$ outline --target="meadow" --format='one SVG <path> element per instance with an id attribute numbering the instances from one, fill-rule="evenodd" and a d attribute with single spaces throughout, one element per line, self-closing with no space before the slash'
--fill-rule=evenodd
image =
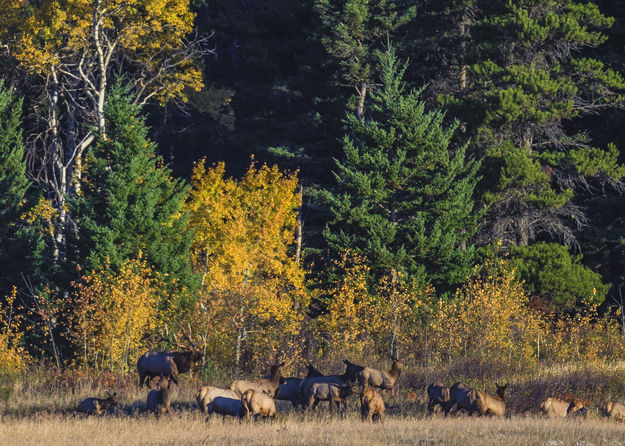
<path id="1" fill-rule="evenodd" d="M 179 387 L 171 388 L 172 411 L 159 417 L 145 411 L 145 389 L 138 389 L 135 375 L 72 371 L 57 375 L 39 372 L 2 380 L 0 387 L 0 445 L 165 445 L 227 445 L 232 444 L 261 445 L 318 445 L 343 444 L 392 445 L 397 444 L 444 445 L 625 445 L 625 423 L 606 418 L 597 407 L 608 399 L 625 401 L 625 363 L 576 366 L 570 365 L 546 367 L 505 377 L 511 382 L 508 400 L 508 416 L 504 418 L 431 416 L 426 413 L 425 384 L 441 373 L 441 369 L 413 368 L 402 376 L 398 393 L 394 396 L 386 395 L 387 415 L 382 425 L 361 423 L 357 396 L 348 398 L 348 409 L 343 416 L 329 416 L 326 405 L 322 404 L 317 412 L 308 414 L 293 411 L 288 403 L 279 401 L 277 418 L 272 421 L 249 422 L 213 415 L 209 419 L 197 409 L 194 397 L 196 389 L 203 384 L 197 378 L 182 374 Z M 542 398 L 555 395 L 574 395 L 584 400 L 590 409 L 587 418 L 547 419 L 538 414 L 537 406 Z M 76 405 L 86 396 L 103 396 L 108 389 L 117 390 L 121 409 L 111 415 L 89 417 L 74 412 Z M 494 376 L 456 376 L 445 381 L 449 384 L 458 378 L 490 391 Z M 224 376 L 210 383 L 226 387 L 228 378 Z M 453 370 L 444 370 L 445 374 L 453 374 Z"/>

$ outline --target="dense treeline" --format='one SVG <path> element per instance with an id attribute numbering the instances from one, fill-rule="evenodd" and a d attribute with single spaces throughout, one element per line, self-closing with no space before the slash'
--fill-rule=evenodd
<path id="1" fill-rule="evenodd" d="M 482 1 L 276 0 L 114 1 L 9 1 L 0 15 L 0 247 L 3 328 L 0 351 L 17 364 L 40 360 L 62 367 L 75 363 L 98 368 L 127 369 L 141 352 L 169 334 L 191 330 L 209 359 L 202 366 L 207 373 L 216 365 L 252 369 L 279 355 L 292 365 L 301 359 L 346 354 L 360 357 L 398 354 L 415 361 L 480 360 L 513 364 L 622 356 L 624 262 L 625 146 L 625 10 L 607 1 L 545 0 Z"/>

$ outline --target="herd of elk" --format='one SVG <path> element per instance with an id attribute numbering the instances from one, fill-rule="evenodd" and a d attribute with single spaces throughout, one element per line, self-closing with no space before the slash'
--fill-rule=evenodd
<path id="1" fill-rule="evenodd" d="M 335 405 L 340 412 L 346 409 L 346 398 L 353 394 L 360 394 L 362 421 L 383 421 L 385 406 L 383 398 L 374 388 L 393 391 L 402 371 L 403 364 L 394 357 L 389 371 L 358 365 L 344 359 L 345 371 L 339 375 L 324 375 L 311 364 L 307 365 L 307 374 L 304 378 L 291 377 L 283 378 L 281 372 L 284 362 L 274 363 L 265 377 L 249 380 L 237 379 L 226 389 L 210 386 L 202 386 L 196 393 L 197 404 L 201 411 L 208 414 L 214 413 L 242 418 L 274 417 L 276 412 L 276 400 L 290 401 L 294 408 L 300 407 L 306 410 L 315 409 L 320 401 L 328 401 L 330 413 Z M 174 343 L 183 351 L 155 351 L 144 353 L 137 362 L 140 389 L 145 383 L 150 389 L 146 402 L 146 410 L 160 414 L 170 412 L 169 388 L 172 381 L 178 385 L 178 374 L 187 372 L 204 356 L 192 342 L 189 336 L 185 335 L 188 345 L 184 346 Z M 427 386 L 427 410 L 431 413 L 443 413 L 447 415 L 458 413 L 473 415 L 502 417 L 506 415 L 506 392 L 508 384 L 496 385 L 496 395 L 478 390 L 459 381 L 448 387 L 438 380 Z M 544 400 L 539 407 L 540 412 L 551 418 L 578 416 L 586 416 L 587 408 L 584 402 L 576 398 L 561 399 L 552 397 Z M 117 406 L 116 393 L 109 393 L 106 398 L 86 398 L 77 407 L 78 412 L 94 415 L 99 415 Z M 609 401 L 600 408 L 609 417 L 625 421 L 625 405 L 618 402 Z M 152 390 L 151 381 L 155 377 L 159 377 L 158 388 Z"/>

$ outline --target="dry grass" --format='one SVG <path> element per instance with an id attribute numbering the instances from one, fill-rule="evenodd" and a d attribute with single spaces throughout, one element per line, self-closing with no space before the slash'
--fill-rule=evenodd
<path id="1" fill-rule="evenodd" d="M 386 394 L 387 416 L 383 425 L 367 425 L 360 421 L 357 398 L 350 396 L 347 416 L 330 418 L 325 407 L 318 413 L 307 416 L 291 411 L 289 404 L 279 404 L 279 413 L 275 421 L 250 424 L 230 418 L 213 417 L 208 422 L 195 406 L 194 392 L 202 384 L 186 375 L 181 376 L 180 386 L 171 390 L 173 412 L 159 419 L 145 412 L 146 389 L 138 390 L 135 375 L 103 374 L 97 376 L 75 370 L 56 376 L 42 371 L 11 379 L 0 379 L 0 444 L 13 446 L 37 444 L 54 445 L 178 445 L 279 444 L 294 445 L 355 444 L 490 445 L 625 445 L 625 424 L 605 419 L 595 408 L 606 399 L 625 400 L 625 364 L 552 367 L 511 375 L 478 376 L 454 374 L 451 370 L 413 369 L 401 379 L 402 390 L 395 399 Z M 512 384 L 508 402 L 512 417 L 505 419 L 477 418 L 435 418 L 425 416 L 425 384 L 437 375 L 450 384 L 456 380 L 464 380 L 480 388 L 489 389 L 494 380 L 507 380 Z M 540 398 L 571 392 L 593 404 L 588 419 L 548 420 L 534 416 Z M 116 390 L 120 396 L 121 410 L 117 416 L 93 417 L 77 416 L 73 410 L 82 399 L 88 396 L 103 396 L 108 389 Z"/>
<path id="2" fill-rule="evenodd" d="M 308 419 L 284 417 L 275 421 L 250 424 L 232 419 L 213 418 L 208 422 L 197 412 L 185 412 L 156 419 L 152 416 L 85 418 L 69 416 L 52 416 L 3 420 L 0 426 L 0 444 L 16 446 L 20 445 L 43 444 L 47 446 L 62 445 L 207 445 L 217 444 L 222 445 L 324 445 L 337 444 L 354 445 L 359 444 L 376 445 L 413 444 L 480 445 L 502 444 L 507 446 L 522 445 L 625 445 L 625 425 L 601 420 L 549 420 L 534 418 L 489 419 L 485 418 L 388 418 L 384 424 L 365 425 L 352 414 L 343 419 L 319 417 Z"/>

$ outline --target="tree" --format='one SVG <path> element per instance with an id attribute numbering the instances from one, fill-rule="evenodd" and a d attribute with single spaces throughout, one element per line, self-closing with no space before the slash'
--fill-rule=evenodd
<path id="1" fill-rule="evenodd" d="M 572 256 L 566 246 L 553 243 L 538 243 L 527 247 L 519 246 L 510 249 L 510 266 L 516 269 L 518 277 L 524 281 L 523 287 L 532 295 L 544 299 L 549 308 L 559 313 L 580 311 L 587 304 L 599 305 L 603 302 L 608 291 L 609 286 L 602 283 L 600 275 L 580 263 L 582 255 Z"/>
<path id="2" fill-rule="evenodd" d="M 344 0 L 340 1 L 316 0 L 315 7 L 321 21 L 323 34 L 322 41 L 328 53 L 337 60 L 340 68 L 340 83 L 355 89 L 358 96 L 356 115 L 361 121 L 364 117 L 366 96 L 377 74 L 377 63 L 376 50 L 380 50 L 393 36 L 400 28 L 410 22 L 416 14 L 416 5 L 408 6 L 400 2 L 385 0 Z"/>
<path id="3" fill-rule="evenodd" d="M 80 196 L 73 201 L 78 223 L 81 268 L 91 271 L 108 262 L 112 271 L 116 271 L 129 259 L 137 258 L 140 253 L 154 270 L 163 275 L 163 279 L 179 291 L 185 287 L 189 290 L 194 289 L 197 283 L 191 271 L 190 259 L 191 235 L 186 230 L 188 215 L 183 207 L 188 190 L 181 179 L 172 179 L 170 169 L 163 165 L 162 159 L 155 155 L 156 146 L 147 136 L 148 130 L 139 105 L 133 103 L 134 97 L 120 81 L 114 85 L 105 108 L 105 114 L 107 119 L 106 136 L 101 135 L 87 157 L 83 190 Z M 184 293 L 177 292 L 177 300 L 183 300 Z M 176 301 L 167 303 L 176 307 Z"/>
<path id="4" fill-rule="evenodd" d="M 243 357 L 252 363 L 281 355 L 289 362 L 295 361 L 301 351 L 299 333 L 308 303 L 304 285 L 304 274 L 292 251 L 299 196 L 297 189 L 297 175 L 280 172 L 276 167 L 252 165 L 240 181 L 224 177 L 225 167 L 223 162 L 208 170 L 202 161 L 195 165 L 188 208 L 191 214 L 189 226 L 195 235 L 192 250 L 195 270 L 203 275 L 201 294 L 197 307 L 212 316 L 210 321 L 200 316 L 195 332 L 211 336 L 212 349 L 226 361 L 233 363 L 237 374 Z"/>
<path id="5" fill-rule="evenodd" d="M 16 97 L 14 90 L 4 87 L 4 81 L 0 78 L 0 261 L 3 266 L 3 270 L 0 279 L 0 296 L 8 295 L 13 285 L 21 284 L 20 273 L 27 275 L 33 274 L 37 269 L 38 236 L 20 217 L 30 209 L 28 205 L 29 197 L 27 193 L 30 186 L 26 173 L 26 164 L 21 126 L 22 106 L 22 100 Z"/>
<path id="6" fill-rule="evenodd" d="M 47 241 L 52 247 L 54 262 L 64 265 L 68 251 L 67 238 L 71 232 L 76 232 L 75 221 L 67 211 L 67 200 L 80 191 L 83 153 L 95 138 L 94 127 L 101 133 L 105 131 L 105 107 L 112 70 L 116 68 L 125 71 L 136 92 L 135 102 L 140 104 L 154 98 L 162 102 L 184 100 L 184 88 L 199 89 L 202 85 L 201 73 L 195 61 L 204 51 L 200 40 L 185 40 L 192 29 L 194 17 L 186 0 L 164 2 L 157 0 L 120 1 L 116 0 L 45 0 L 41 2 L 5 1 L 6 8 L 0 21 L 0 39 L 25 71 L 32 75 L 39 89 L 38 108 L 43 127 L 32 149 L 36 170 L 33 175 L 42 186 L 50 190 L 49 201 L 54 208 L 52 232 Z"/>
<path id="7" fill-rule="evenodd" d="M 479 156 L 485 156 L 482 187 L 484 202 L 490 206 L 479 235 L 479 242 L 488 243 L 492 238 L 501 239 L 507 245 L 526 245 L 539 237 L 549 237 L 561 241 L 570 246 L 576 244 L 575 230 L 581 228 L 587 220 L 583 210 L 574 200 L 579 191 L 608 186 L 622 187 L 620 180 L 625 174 L 625 170 L 617 161 L 618 151 L 615 146 L 594 147 L 586 132 L 577 132 L 569 123 L 582 117 L 622 105 L 625 98 L 625 81 L 620 74 L 592 57 L 586 57 L 581 51 L 601 45 L 607 38 L 601 31 L 610 27 L 614 20 L 602 14 L 594 3 L 567 0 L 481 2 L 482 15 L 472 28 L 473 44 L 472 56 L 474 62 L 468 72 L 466 90 L 463 95 L 450 95 L 443 101 L 462 116 L 463 121 L 470 122 L 475 134 L 472 152 Z"/>
<path id="8" fill-rule="evenodd" d="M 380 277 L 394 271 L 402 273 L 406 279 L 422 284 L 432 282 L 439 291 L 449 291 L 464 280 L 470 271 L 473 259 L 473 250 L 467 243 L 476 230 L 479 213 L 474 210 L 473 198 L 478 162 L 465 160 L 466 145 L 453 148 L 449 147 L 458 123 L 447 127 L 443 124 L 444 114 L 437 110 L 428 112 L 419 97 L 422 90 L 406 90 L 402 80 L 405 67 L 400 66 L 392 48 L 379 55 L 382 69 L 381 87 L 373 91 L 371 96 L 370 119 L 363 121 L 351 113 L 347 119 L 348 134 L 344 140 L 344 159 L 336 161 L 335 188 L 325 194 L 332 216 L 324 235 L 332 253 L 340 253 L 348 249 L 368 259 L 373 277 Z"/>

